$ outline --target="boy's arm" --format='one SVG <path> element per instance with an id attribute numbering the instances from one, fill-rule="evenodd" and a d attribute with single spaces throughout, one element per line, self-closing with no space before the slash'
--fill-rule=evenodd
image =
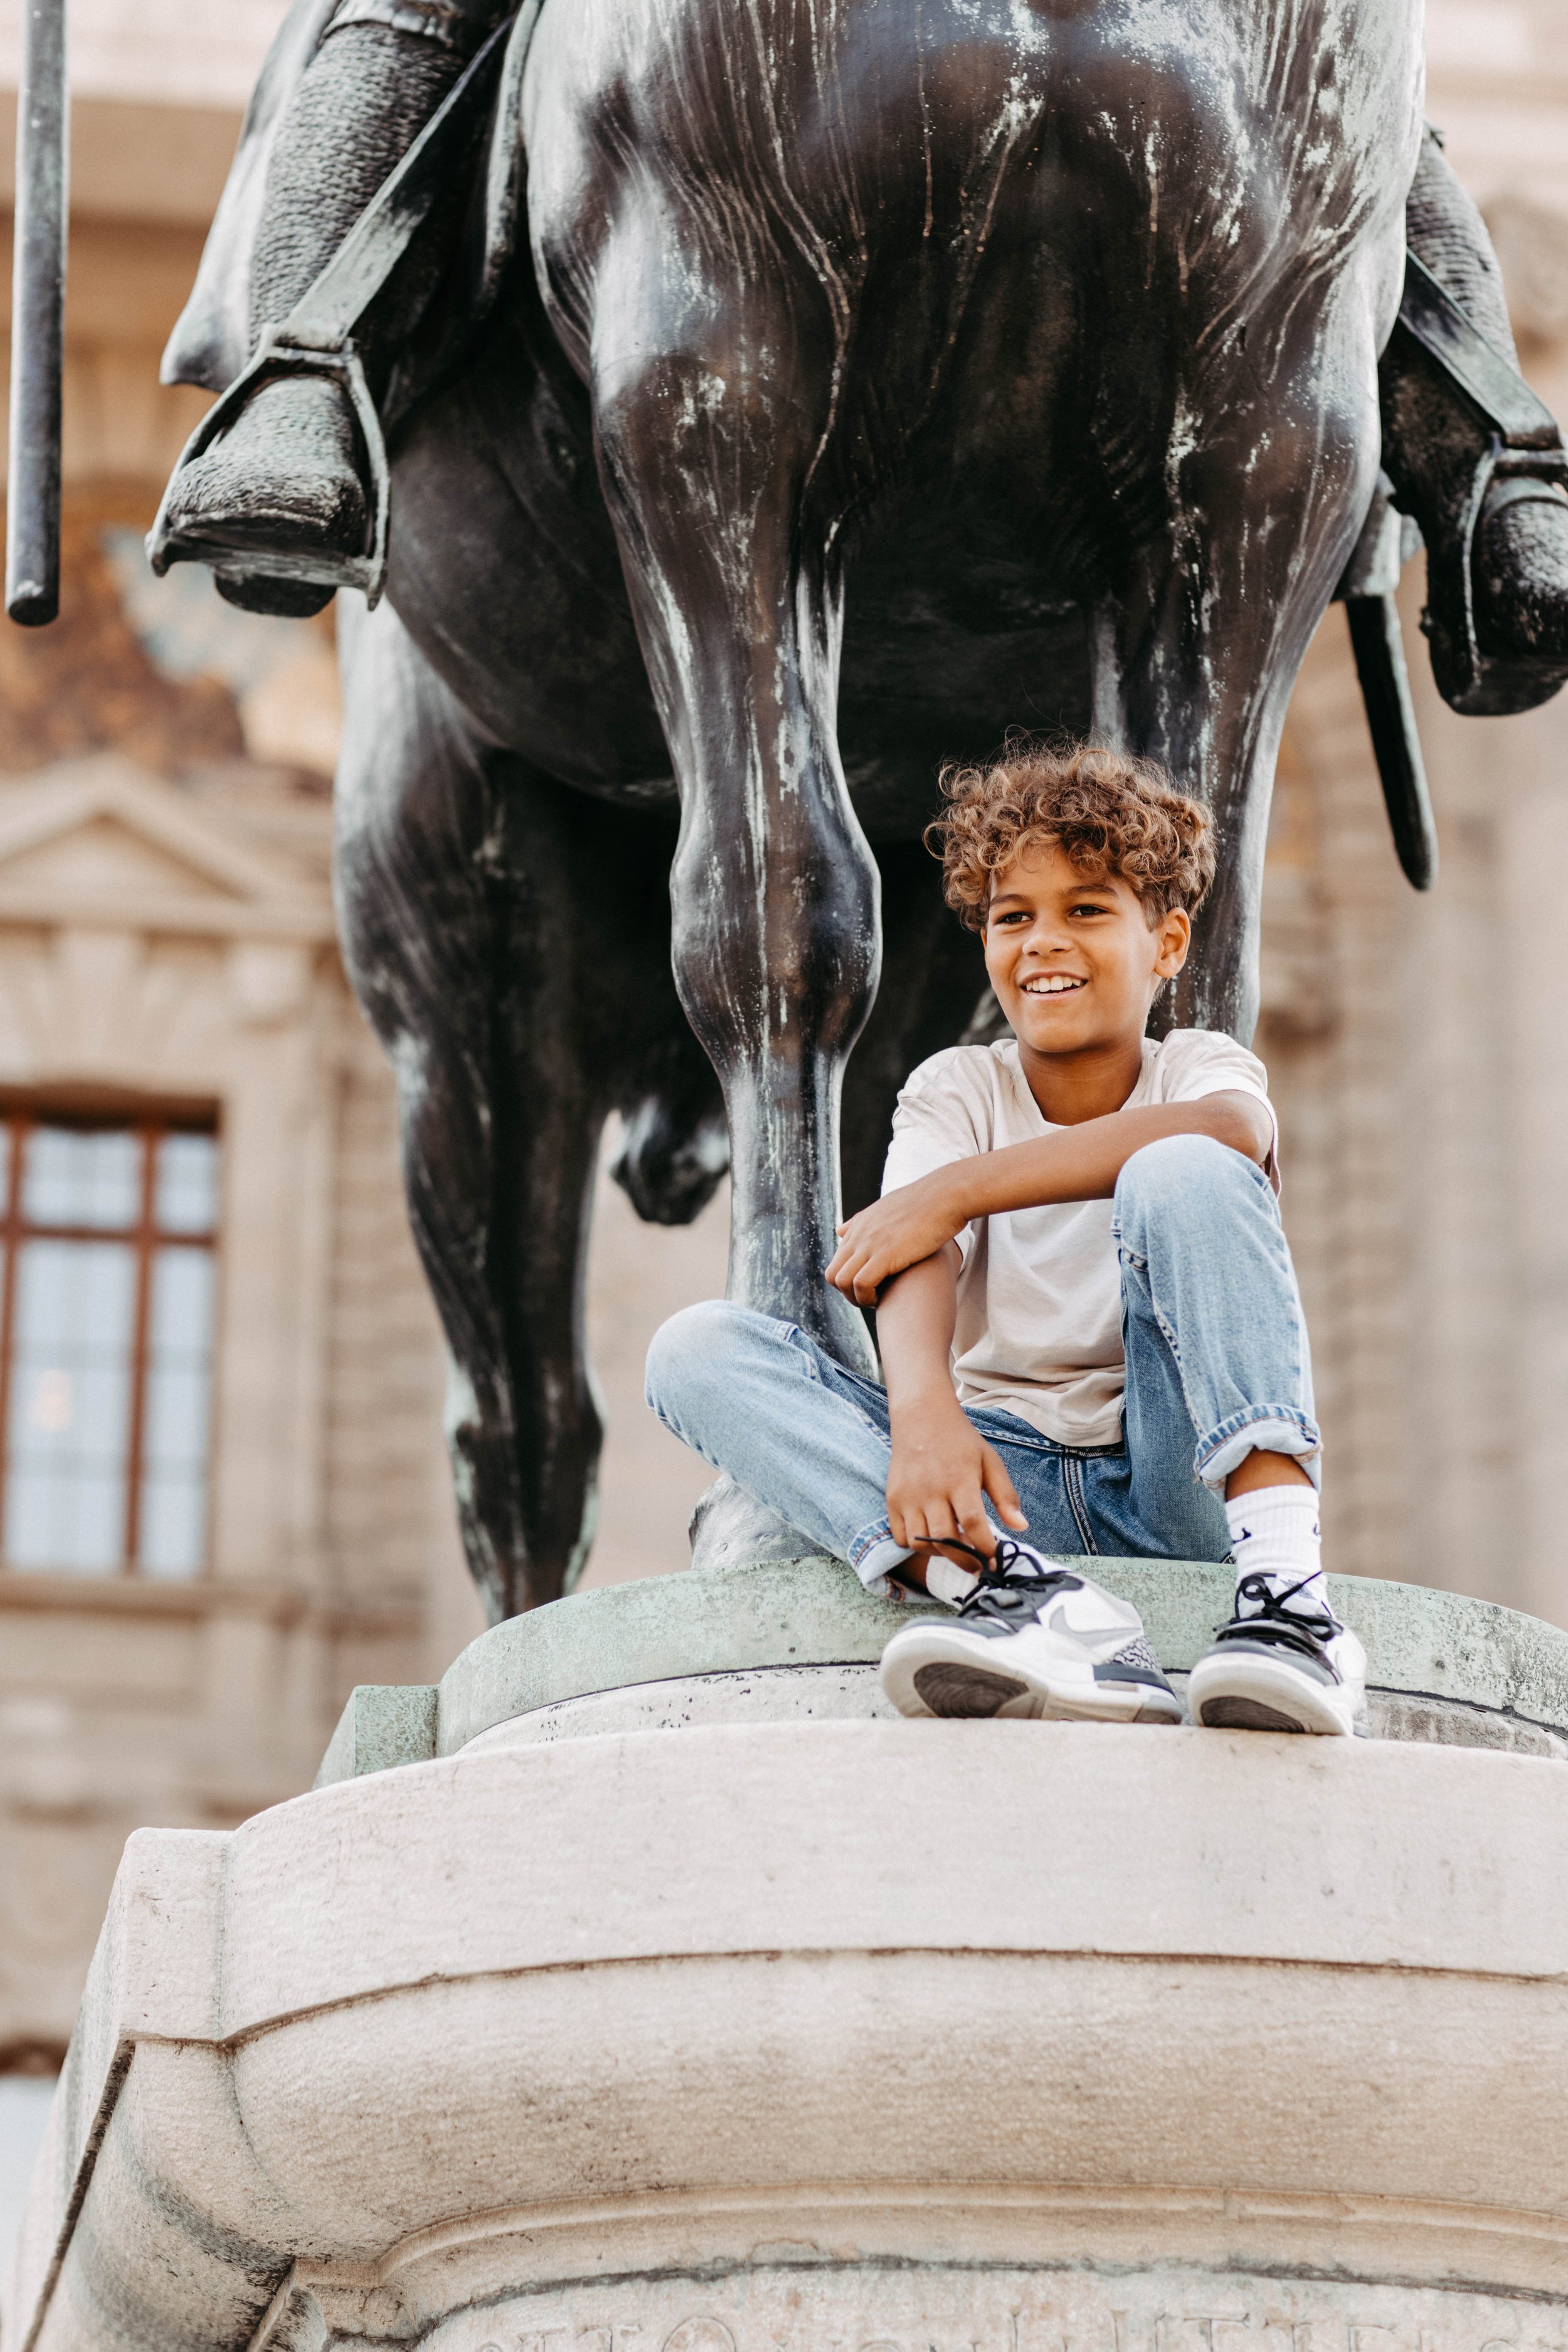
<path id="1" fill-rule="evenodd" d="M 951 1241 L 889 1282 L 878 1310 L 878 1337 L 889 1406 L 892 1455 L 887 1486 L 889 1526 L 896 1540 L 923 1551 L 954 1536 L 989 1557 L 994 1541 L 984 1505 L 988 1495 L 1002 1523 L 1022 1531 L 1027 1524 L 1004 1465 L 960 1408 L 950 1374 L 950 1355 L 955 1323 L 959 1252 Z"/>
<path id="2" fill-rule="evenodd" d="M 1260 1097 L 1239 1090 L 1211 1094 L 1194 1100 L 1118 1111 L 1022 1144 L 958 1160 L 872 1203 L 840 1228 L 840 1244 L 827 1269 L 827 1278 L 863 1306 L 876 1303 L 879 1286 L 901 1270 L 931 1255 L 975 1218 L 1037 1206 L 1111 1197 L 1122 1167 L 1135 1151 L 1169 1135 L 1205 1134 L 1263 1165 L 1274 1145 L 1274 1131 L 1268 1109 Z"/>

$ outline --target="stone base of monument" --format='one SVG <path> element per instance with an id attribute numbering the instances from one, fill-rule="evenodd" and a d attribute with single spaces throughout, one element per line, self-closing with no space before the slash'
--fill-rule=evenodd
<path id="1" fill-rule="evenodd" d="M 1178 1729 L 884 1720 L 872 1663 L 899 1612 L 869 1601 L 833 1562 L 799 1561 L 674 1578 L 574 1598 L 484 1635 L 434 1691 L 356 1692 L 314 1792 L 225 1833 L 142 1832 L 129 1843 L 38 2173 L 12 2291 L 6 2352 L 286 2352 L 427 2344 L 437 2352 L 1473 2352 L 1563 2345 L 1568 2265 L 1568 1634 L 1479 1602 L 1371 1582 L 1334 1587 L 1371 1654 L 1375 1738 L 1352 1743 Z M 1165 1663 L 1188 1668 L 1227 1598 L 1223 1570 L 1101 1560 L 1095 1572 L 1138 1601 Z"/>

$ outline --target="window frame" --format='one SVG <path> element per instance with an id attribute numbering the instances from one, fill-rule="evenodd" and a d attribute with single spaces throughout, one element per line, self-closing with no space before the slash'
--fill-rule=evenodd
<path id="1" fill-rule="evenodd" d="M 0 1201 L 0 1576 L 58 1576 L 86 1583 L 95 1576 L 187 1589 L 212 1576 L 217 1380 L 222 1291 L 223 1177 L 221 1107 L 210 1099 L 143 1096 L 96 1088 L 24 1089 L 0 1087 L 0 1122 L 11 1138 Z M 11 1463 L 10 1417 L 15 1380 L 16 1305 L 21 1245 L 31 1239 L 83 1244 L 116 1242 L 133 1249 L 135 1286 L 130 1352 L 131 1378 L 121 1556 L 118 1567 L 99 1570 L 16 1566 L 5 1556 L 5 1534 Z M 191 1576 L 169 1577 L 143 1568 L 138 1559 L 145 1486 L 147 1402 L 153 1271 L 159 1253 L 171 1247 L 204 1251 L 213 1259 L 214 1297 L 205 1486 L 200 1565 Z M 141 1157 L 138 1212 L 134 1226 L 77 1226 L 28 1221 L 22 1209 L 26 1139 L 40 1128 L 68 1129 L 86 1133 L 132 1133 Z M 217 1193 L 212 1228 L 205 1234 L 166 1233 L 155 1223 L 157 1142 L 166 1135 L 209 1135 L 219 1151 Z"/>

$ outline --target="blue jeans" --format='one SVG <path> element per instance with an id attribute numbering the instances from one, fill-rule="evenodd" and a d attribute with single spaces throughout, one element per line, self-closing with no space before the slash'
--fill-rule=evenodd
<path id="1" fill-rule="evenodd" d="M 1084 1448 L 1057 1444 L 1004 1408 L 967 1407 L 968 1417 L 1002 1457 L 1028 1520 L 1028 1540 L 1045 1553 L 1225 1559 L 1230 1545 L 1222 1500 L 1225 1480 L 1254 1447 L 1299 1457 L 1316 1484 L 1319 1449 L 1306 1328 L 1291 1262 L 1270 1182 L 1256 1164 L 1209 1138 L 1187 1135 L 1161 1139 L 1129 1159 L 1115 1189 L 1113 1229 L 1121 1272 L 1126 1381 L 1122 1444 Z M 876 1585 L 904 1550 L 891 1538 L 884 1494 L 891 1454 L 886 1391 L 840 1364 L 799 1328 L 725 1300 L 682 1310 L 656 1333 L 647 1359 L 647 1400 L 668 1429 L 787 1522 Z"/>

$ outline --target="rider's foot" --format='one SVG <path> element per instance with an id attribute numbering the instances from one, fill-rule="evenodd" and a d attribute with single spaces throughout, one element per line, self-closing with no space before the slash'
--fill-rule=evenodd
<path id="1" fill-rule="evenodd" d="M 1207 1727 L 1352 1737 L 1365 1703 L 1365 1654 L 1359 1638 L 1324 1608 L 1301 1605 L 1305 1584 L 1276 1591 L 1276 1580 L 1260 1574 L 1243 1576 L 1237 1585 L 1234 1615 L 1192 1673 L 1187 1696 L 1193 1723 Z"/>
<path id="2" fill-rule="evenodd" d="M 982 1563 L 974 1588 L 952 1617 L 918 1622 L 895 1633 L 883 1652 L 879 1671 L 883 1690 L 900 1714 L 916 1717 L 1010 1717 L 1178 1724 L 1182 1709 L 1144 1636 L 1141 1619 L 1132 1605 L 1027 1547 L 1004 1538 L 991 1565 Z"/>
<path id="3" fill-rule="evenodd" d="M 1485 656 L 1500 661 L 1568 662 L 1568 495 L 1552 484 L 1527 478 L 1495 480 L 1489 489 L 1476 530 L 1472 564 L 1477 646 Z"/>
<path id="4" fill-rule="evenodd" d="M 364 553 L 370 502 L 359 471 L 357 433 L 348 396 L 339 383 L 324 375 L 302 374 L 266 382 L 246 400 L 229 430 L 178 473 L 171 488 L 166 516 L 169 536 L 192 543 L 215 568 L 221 593 L 247 609 L 299 614 L 320 610 L 332 593 L 332 580 L 312 581 L 309 566 Z M 261 551 L 298 561 L 304 576 L 284 580 L 247 573 L 244 558 Z"/>

